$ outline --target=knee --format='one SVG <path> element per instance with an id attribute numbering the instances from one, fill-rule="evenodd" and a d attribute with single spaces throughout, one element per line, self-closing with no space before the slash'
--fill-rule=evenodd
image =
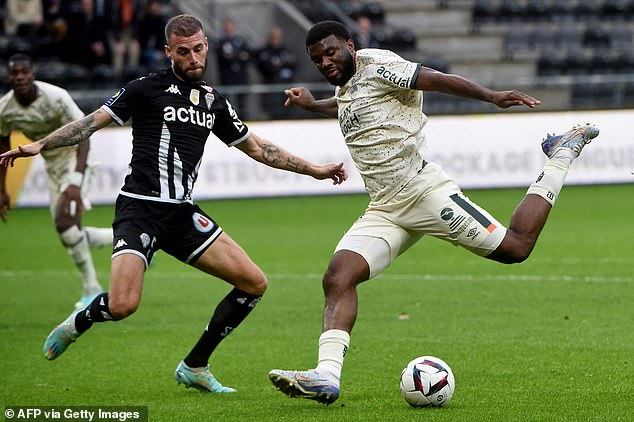
<path id="1" fill-rule="evenodd" d="M 324 275 L 322 280 L 322 284 L 324 292 L 326 296 L 338 295 L 347 290 L 354 289 L 357 285 L 350 278 L 345 276 L 342 272 L 330 269 L 328 269 Z"/>
<path id="2" fill-rule="evenodd" d="M 243 286 L 235 286 L 248 293 L 260 296 L 264 294 L 268 286 L 268 281 L 264 273 L 260 270 L 259 270 L 250 276 L 247 284 Z"/>
<path id="3" fill-rule="evenodd" d="M 134 313 L 138 309 L 139 303 L 129 300 L 118 300 L 112 297 L 110 297 L 108 305 L 108 309 L 115 320 L 123 319 Z"/>
<path id="4" fill-rule="evenodd" d="M 512 264 L 521 263 L 525 261 L 530 255 L 533 249 L 532 245 L 518 245 L 511 249 L 497 250 L 490 254 L 489 258 L 493 259 L 501 263 L 508 264 Z"/>

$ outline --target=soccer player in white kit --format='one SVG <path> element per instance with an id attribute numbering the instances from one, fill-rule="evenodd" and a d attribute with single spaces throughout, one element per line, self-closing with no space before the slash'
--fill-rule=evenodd
<path id="1" fill-rule="evenodd" d="M 356 320 L 358 300 L 356 286 L 384 271 L 393 260 L 425 235 L 430 235 L 461 246 L 478 255 L 503 263 L 521 262 L 529 256 L 561 188 L 571 162 L 577 157 L 585 144 L 598 135 L 598 128 L 589 125 L 579 126 L 561 135 L 548 136 L 542 143 L 542 149 L 549 158 L 541 174 L 514 211 L 508 229 L 465 196 L 459 187 L 437 164 L 425 161 L 422 150 L 425 144 L 423 131 L 427 118 L 422 111 L 423 91 L 436 91 L 493 103 L 501 108 L 524 105 L 532 108 L 540 103 L 534 98 L 518 91 L 494 91 L 456 75 L 446 74 L 406 60 L 391 51 L 376 49 L 356 50 L 347 29 L 339 22 L 325 21 L 312 26 L 306 37 L 307 52 L 317 68 L 330 83 L 336 86 L 334 97 L 317 101 L 305 87 L 287 90 L 287 106 L 294 104 L 307 110 L 338 118 L 343 136 L 371 200 L 362 217 L 354 223 L 339 242 L 323 279 L 325 302 L 322 334 L 319 339 L 318 363 L 314 370 L 302 371 L 272 370 L 269 374 L 270 381 L 287 396 L 306 398 L 329 404 L 338 399 L 344 357 L 350 342 L 350 333 Z"/>
<path id="2" fill-rule="evenodd" d="M 81 217 L 84 211 L 91 209 L 91 205 L 86 196 L 94 175 L 94 165 L 89 149 L 89 142 L 84 144 L 48 151 L 42 154 L 48 176 L 48 186 L 50 201 L 50 210 L 58 233 L 73 262 L 82 276 L 83 288 L 82 296 L 75 306 L 78 307 L 90 303 L 92 298 L 103 290 L 97 278 L 91 255 L 90 248 L 99 247 L 112 244 L 112 228 L 81 227 Z M 10 138 L 12 131 L 20 131 L 32 141 L 37 141 L 62 126 L 84 116 L 68 92 L 61 88 L 47 83 L 35 80 L 31 58 L 22 54 L 15 54 L 8 61 L 8 80 L 11 90 L 0 99 L 0 153 L 10 150 Z M 0 217 L 6 224 L 10 207 L 10 199 L 6 187 L 6 167 L 0 165 Z"/>

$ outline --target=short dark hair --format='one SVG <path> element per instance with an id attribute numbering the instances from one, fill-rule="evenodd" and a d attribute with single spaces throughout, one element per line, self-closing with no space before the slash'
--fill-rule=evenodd
<path id="1" fill-rule="evenodd" d="M 306 36 L 306 47 L 307 47 L 331 35 L 333 35 L 342 40 L 347 41 L 351 39 L 351 35 L 345 26 L 339 22 L 335 21 L 323 21 L 314 25 L 308 32 Z"/>
<path id="2" fill-rule="evenodd" d="M 204 29 L 203 28 L 202 23 L 198 19 L 193 16 L 185 14 L 181 14 L 173 17 L 167 22 L 165 29 L 165 38 L 167 42 L 172 34 L 187 37 L 191 36 Z"/>
<path id="3" fill-rule="evenodd" d="M 29 67 L 32 67 L 32 61 L 31 57 L 25 54 L 21 53 L 17 53 L 10 56 L 7 62 L 7 69 L 8 69 L 15 63 L 20 62 L 24 62 L 28 63 Z"/>

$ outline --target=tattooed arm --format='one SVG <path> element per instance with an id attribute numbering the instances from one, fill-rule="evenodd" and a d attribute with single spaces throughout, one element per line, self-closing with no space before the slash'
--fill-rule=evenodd
<path id="1" fill-rule="evenodd" d="M 236 146 L 236 147 L 255 160 L 271 167 L 301 174 L 310 175 L 316 179 L 321 180 L 329 178 L 333 180 L 333 184 L 340 184 L 347 179 L 347 172 L 342 163 L 334 164 L 317 165 L 309 162 L 292 154 L 280 147 L 252 133 L 249 138 Z"/>
<path id="2" fill-rule="evenodd" d="M 47 150 L 62 147 L 74 145 L 87 140 L 93 133 L 109 124 L 113 121 L 112 117 L 101 108 L 91 114 L 73 122 L 69 123 L 36 142 L 30 144 L 24 145 L 0 155 L 0 165 L 12 165 L 16 158 L 38 155 L 42 150 Z"/>

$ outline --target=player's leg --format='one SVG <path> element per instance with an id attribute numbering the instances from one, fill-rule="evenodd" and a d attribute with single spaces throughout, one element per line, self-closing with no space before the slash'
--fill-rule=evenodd
<path id="1" fill-rule="evenodd" d="M 183 219 L 184 227 L 181 227 L 178 237 L 174 237 L 174 244 L 164 247 L 165 251 L 200 270 L 219 278 L 234 286 L 232 290 L 220 302 L 216 307 L 206 328 L 197 342 L 175 371 L 175 377 L 178 382 L 205 392 L 234 392 L 234 389 L 222 386 L 210 372 L 209 361 L 211 355 L 222 340 L 238 327 L 259 302 L 268 285 L 266 277 L 257 265 L 252 261 L 244 250 L 209 217 L 197 207 L 193 207 L 189 214 Z"/>
<path id="2" fill-rule="evenodd" d="M 358 303 L 357 285 L 379 274 L 401 253 L 417 240 L 419 236 L 410 237 L 409 233 L 389 221 L 367 211 L 363 218 L 356 222 L 337 245 L 335 253 L 323 278 L 325 301 L 323 331 L 319 339 L 318 360 L 315 369 L 306 371 L 271 370 L 268 378 L 281 391 L 288 396 L 306 398 L 329 404 L 337 400 L 340 390 L 340 381 L 345 355 L 350 343 L 350 334 L 356 320 Z"/>
<path id="3" fill-rule="evenodd" d="M 136 310 L 140 302 L 143 283 L 143 276 L 148 264 L 157 248 L 156 221 L 167 213 L 160 209 L 155 215 L 151 212 L 157 205 L 126 197 L 121 196 L 117 199 L 115 219 L 113 225 L 116 242 L 113 247 L 111 270 L 110 292 L 97 295 L 88 305 L 75 311 L 61 324 L 52 331 L 46 340 L 44 347 L 45 357 L 50 360 L 57 358 L 82 334 L 96 322 L 115 321 L 126 317 Z"/>
<path id="4" fill-rule="evenodd" d="M 140 301 L 143 283 L 143 276 L 145 269 L 145 262 L 137 255 L 130 253 L 119 255 L 113 258 L 111 270 L 110 292 L 99 293 L 87 306 L 77 309 L 50 333 L 44 344 L 44 356 L 51 361 L 57 358 L 74 342 L 96 322 L 115 321 L 125 318 L 136 310 Z"/>
<path id="5" fill-rule="evenodd" d="M 107 227 L 101 228 L 102 227 L 83 226 L 83 230 L 86 234 L 89 246 L 91 249 L 100 248 L 106 246 L 112 246 L 113 238 L 113 231 L 111 227 Z M 95 165 L 88 163 L 85 170 L 81 188 L 81 193 L 85 211 L 91 210 L 91 206 L 90 202 L 87 198 L 95 178 Z"/>
<path id="6" fill-rule="evenodd" d="M 525 197 L 514 210 L 506 235 L 500 245 L 486 258 L 505 263 L 512 263 L 521 262 L 529 256 L 535 246 L 537 239 L 547 220 L 549 213 L 559 194 L 572 161 L 579 156 L 583 147 L 599 134 L 597 127 L 586 125 L 580 125 L 561 135 L 549 135 L 542 143 L 542 149 L 549 158 L 537 180 L 529 188 Z"/>
<path id="7" fill-rule="evenodd" d="M 73 262 L 81 275 L 82 279 L 83 289 L 81 299 L 77 302 L 76 307 L 85 306 L 98 294 L 102 292 L 103 290 L 98 280 L 91 255 L 89 242 L 86 233 L 81 226 L 81 222 L 82 204 L 79 204 L 68 196 L 65 190 L 56 194 L 53 209 L 54 223 L 61 240 Z"/>

